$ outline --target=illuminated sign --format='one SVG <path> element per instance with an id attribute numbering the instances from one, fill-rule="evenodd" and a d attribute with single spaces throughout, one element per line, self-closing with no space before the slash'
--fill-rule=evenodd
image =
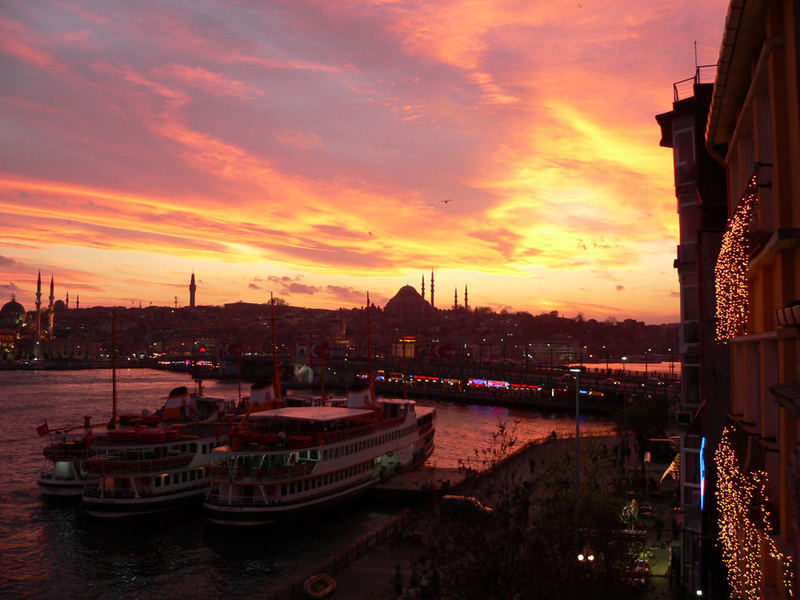
<path id="1" fill-rule="evenodd" d="M 700 507 L 702 512 L 704 506 L 705 484 L 705 468 L 704 464 L 705 462 L 704 458 L 706 438 L 702 436 L 699 457 L 700 479 Z"/>

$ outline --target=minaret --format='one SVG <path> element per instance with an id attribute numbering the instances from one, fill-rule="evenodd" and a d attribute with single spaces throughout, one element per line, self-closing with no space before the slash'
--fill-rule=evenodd
<path id="1" fill-rule="evenodd" d="M 51 340 L 53 339 L 54 322 L 54 282 L 53 277 L 51 274 L 50 291 L 49 297 L 48 320 L 48 339 Z"/>
<path id="2" fill-rule="evenodd" d="M 79 303 L 80 297 L 78 293 L 76 300 L 76 310 L 79 309 Z"/>
<path id="3" fill-rule="evenodd" d="M 435 308 L 434 301 L 434 272 L 432 268 L 431 272 L 430 289 L 430 293 L 431 301 L 430 299 L 431 308 L 433 309 Z"/>
<path id="4" fill-rule="evenodd" d="M 424 273 L 422 274 L 421 283 L 421 294 L 423 301 L 425 298 L 425 286 Z"/>
<path id="5" fill-rule="evenodd" d="M 195 308 L 196 289 L 195 276 L 192 272 L 191 279 L 189 289 L 190 295 L 190 299 L 189 304 L 190 308 Z"/>
<path id="6" fill-rule="evenodd" d="M 454 287 L 454 304 L 453 308 L 455 311 L 458 307 L 457 286 L 455 289 Z"/>
<path id="7" fill-rule="evenodd" d="M 468 287 L 465 283 L 464 302 L 464 306 L 465 310 L 469 310 L 468 303 Z"/>
<path id="8" fill-rule="evenodd" d="M 69 295 L 68 290 L 66 293 L 65 308 L 69 309 Z"/>
<path id="9" fill-rule="evenodd" d="M 36 306 L 36 342 L 39 342 L 41 339 L 41 272 L 39 271 L 37 279 Z"/>

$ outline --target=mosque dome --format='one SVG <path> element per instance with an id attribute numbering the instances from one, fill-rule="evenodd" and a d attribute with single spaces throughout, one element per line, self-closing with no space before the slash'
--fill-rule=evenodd
<path id="1" fill-rule="evenodd" d="M 56 312 L 60 312 L 66 309 L 66 305 L 64 301 L 59 299 L 55 301 L 54 305 L 54 309 Z"/>
<path id="2" fill-rule="evenodd" d="M 7 327 L 14 327 L 19 325 L 23 322 L 25 314 L 25 308 L 12 297 L 12 300 L 3 305 L 0 309 L 0 325 Z"/>
<path id="3" fill-rule="evenodd" d="M 410 316 L 415 316 L 425 314 L 430 310 L 430 305 L 417 291 L 413 286 L 404 285 L 396 294 L 393 298 L 388 301 L 384 309 L 385 314 L 403 317 Z"/>

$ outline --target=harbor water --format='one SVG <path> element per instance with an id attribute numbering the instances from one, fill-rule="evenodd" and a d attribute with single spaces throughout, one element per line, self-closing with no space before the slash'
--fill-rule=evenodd
<path id="1" fill-rule="evenodd" d="M 41 497 L 35 480 L 44 461 L 42 450 L 49 438 L 36 435 L 36 427 L 47 421 L 50 429 L 66 425 L 81 426 L 84 414 L 93 416 L 93 423 L 105 423 L 111 416 L 111 372 L 107 370 L 76 371 L 0 371 L 0 434 L 5 454 L 0 464 L 0 598 L 220 598 L 250 598 L 284 587 L 288 581 L 311 570 L 357 538 L 375 530 L 402 506 L 378 505 L 364 498 L 313 520 L 286 528 L 232 532 L 206 525 L 195 509 L 141 521 L 96 521 L 85 515 L 76 501 L 48 501 Z M 574 430 L 573 418 L 489 407 L 430 402 L 423 399 L 418 403 L 437 407 L 439 416 L 435 439 L 436 449 L 428 464 L 441 467 L 455 467 L 479 450 L 490 447 L 500 424 L 505 424 L 520 444 L 556 433 L 569 436 Z M 170 389 L 179 385 L 194 386 L 187 375 L 143 369 L 117 371 L 118 412 L 133 413 L 159 408 Z M 237 399 L 237 384 L 205 382 L 204 395 Z M 600 433 L 610 430 L 605 421 L 582 419 L 582 431 Z"/>

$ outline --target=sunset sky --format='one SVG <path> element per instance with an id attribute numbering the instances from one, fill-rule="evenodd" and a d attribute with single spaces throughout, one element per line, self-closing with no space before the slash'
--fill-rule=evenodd
<path id="1" fill-rule="evenodd" d="M 293 305 L 327 308 L 362 306 L 366 290 L 380 307 L 404 284 L 416 286 L 435 269 L 436 307 L 452 307 L 454 289 L 468 285 L 470 305 L 537 313 L 556 310 L 568 316 L 635 318 L 652 323 L 678 321 L 677 275 L 672 265 L 679 239 L 670 149 L 659 148 L 660 131 L 653 116 L 671 109 L 674 82 L 694 75 L 694 40 L 700 64 L 716 63 L 728 2 L 723 0 L 643 2 L 639 0 L 409 1 L 264 2 L 0 1 L 0 305 L 13 296 L 32 311 L 37 271 L 55 278 L 56 298 L 80 296 L 81 306 L 187 304 L 189 275 L 196 272 L 199 304 L 267 301 L 270 291 Z"/>

